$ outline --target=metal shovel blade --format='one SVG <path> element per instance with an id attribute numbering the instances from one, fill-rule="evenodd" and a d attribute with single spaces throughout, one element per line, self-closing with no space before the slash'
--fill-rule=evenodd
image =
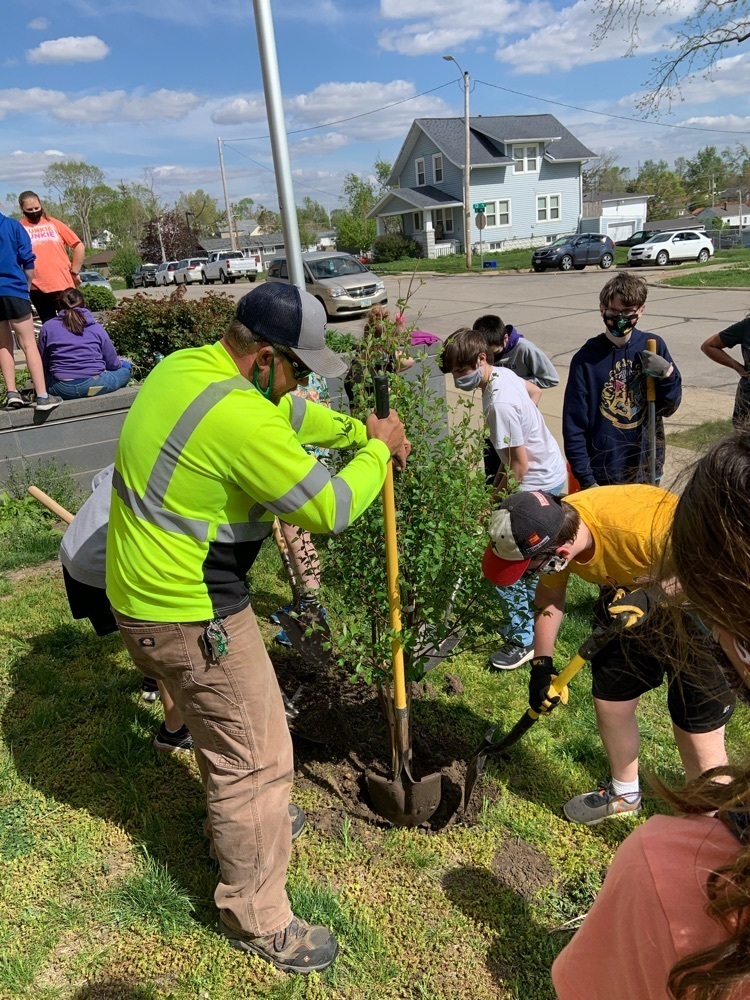
<path id="1" fill-rule="evenodd" d="M 496 731 L 496 727 L 491 728 L 487 733 L 483 742 L 467 764 L 464 788 L 464 811 L 467 808 L 476 783 L 483 773 L 488 755 L 501 756 L 528 732 L 537 720 L 539 716 L 527 710 L 510 732 L 502 739 L 496 742 L 492 742 L 492 737 Z"/>
<path id="2" fill-rule="evenodd" d="M 397 826 L 416 827 L 427 821 L 437 811 L 441 798 L 441 773 L 434 773 L 418 781 L 413 778 L 406 761 L 402 759 L 400 768 L 393 781 L 370 772 L 367 776 L 368 790 L 376 812 Z"/>

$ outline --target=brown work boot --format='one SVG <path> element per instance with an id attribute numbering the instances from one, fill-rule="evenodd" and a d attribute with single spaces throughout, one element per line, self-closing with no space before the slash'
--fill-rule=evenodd
<path id="1" fill-rule="evenodd" d="M 286 927 L 275 934 L 252 937 L 231 929 L 220 915 L 219 922 L 220 933 L 227 938 L 232 947 L 253 953 L 285 972 L 306 974 L 315 971 L 322 971 L 332 964 L 338 952 L 338 945 L 334 936 L 326 927 L 319 925 L 310 925 L 294 917 Z"/>

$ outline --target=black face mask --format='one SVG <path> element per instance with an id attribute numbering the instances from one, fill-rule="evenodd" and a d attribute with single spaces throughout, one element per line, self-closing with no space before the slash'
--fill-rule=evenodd
<path id="1" fill-rule="evenodd" d="M 38 222 L 42 218 L 43 212 L 41 209 L 34 211 L 23 211 L 24 216 L 31 222 Z"/>
<path id="2" fill-rule="evenodd" d="M 615 315 L 605 312 L 604 315 L 604 321 L 607 328 L 615 337 L 626 337 L 634 328 L 638 318 L 637 313 L 633 313 L 627 316 L 621 315 Z"/>
<path id="3" fill-rule="evenodd" d="M 504 351 L 500 351 L 493 354 L 493 365 L 496 366 L 500 365 L 501 361 L 504 356 Z"/>

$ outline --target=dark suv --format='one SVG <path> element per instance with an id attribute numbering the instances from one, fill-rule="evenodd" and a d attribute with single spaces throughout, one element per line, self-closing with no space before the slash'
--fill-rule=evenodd
<path id="1" fill-rule="evenodd" d="M 146 263 L 137 266 L 133 272 L 131 278 L 133 288 L 151 286 L 156 287 L 156 279 L 157 265 Z"/>
<path id="2" fill-rule="evenodd" d="M 594 233 L 574 234 L 559 237 L 553 242 L 535 250 L 532 255 L 531 265 L 534 271 L 540 272 L 553 267 L 566 271 L 573 269 L 582 270 L 586 265 L 597 264 L 603 269 L 610 269 L 615 259 L 615 245 L 608 236 Z"/>
<path id="3" fill-rule="evenodd" d="M 625 239 L 616 241 L 615 246 L 626 247 L 632 247 L 649 241 L 652 236 L 656 234 L 657 230 L 640 230 L 633 233 L 632 235 Z"/>

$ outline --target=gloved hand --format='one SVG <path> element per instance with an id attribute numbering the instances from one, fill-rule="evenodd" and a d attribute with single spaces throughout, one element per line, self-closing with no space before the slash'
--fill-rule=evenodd
<path id="1" fill-rule="evenodd" d="M 551 689 L 551 684 L 559 674 L 554 670 L 552 657 L 544 656 L 535 658 L 531 662 L 531 671 L 529 685 L 529 708 L 541 715 L 548 714 L 561 702 L 567 705 L 568 697 L 568 688 L 566 687 L 558 694 Z"/>
<path id="2" fill-rule="evenodd" d="M 647 590 L 642 588 L 630 592 L 625 588 L 618 588 L 613 599 L 607 607 L 608 614 L 619 624 L 624 628 L 630 628 L 641 625 L 656 604 L 653 594 Z"/>
<path id="3" fill-rule="evenodd" d="M 665 358 L 652 351 L 646 349 L 641 352 L 642 367 L 644 374 L 655 378 L 662 379 L 669 377 L 673 370 L 673 365 Z"/>

